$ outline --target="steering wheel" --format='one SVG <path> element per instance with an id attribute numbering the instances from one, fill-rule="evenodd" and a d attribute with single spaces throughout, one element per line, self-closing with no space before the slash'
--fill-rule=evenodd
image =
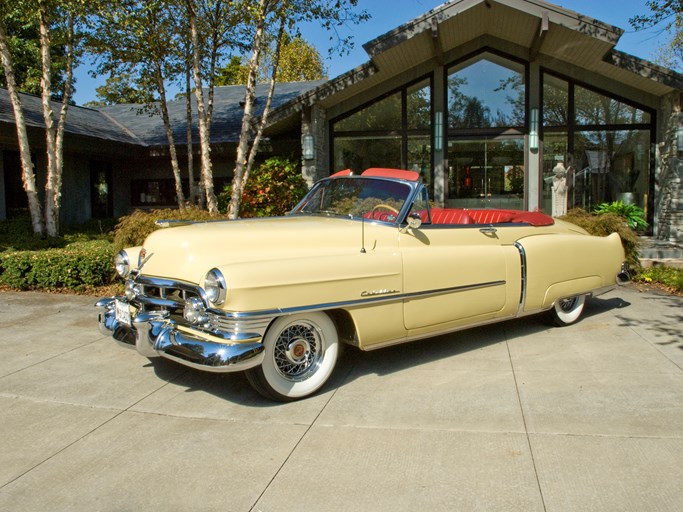
<path id="1" fill-rule="evenodd" d="M 399 214 L 399 210 L 387 204 L 381 203 L 373 207 L 371 213 L 371 218 L 376 219 L 375 212 L 379 209 L 385 209 L 395 213 L 397 215 Z M 377 220 L 386 220 L 388 219 L 381 218 Z"/>

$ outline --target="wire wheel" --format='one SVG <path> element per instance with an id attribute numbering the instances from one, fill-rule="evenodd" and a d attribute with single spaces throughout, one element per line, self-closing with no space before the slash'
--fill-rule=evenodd
<path id="1" fill-rule="evenodd" d="M 309 396 L 321 388 L 332 374 L 338 357 L 339 345 L 336 327 L 330 317 L 323 313 L 308 313 L 277 318 L 270 326 L 264 337 L 265 357 L 261 366 L 247 370 L 246 375 L 250 383 L 259 393 L 268 398 L 279 401 L 291 401 Z"/>

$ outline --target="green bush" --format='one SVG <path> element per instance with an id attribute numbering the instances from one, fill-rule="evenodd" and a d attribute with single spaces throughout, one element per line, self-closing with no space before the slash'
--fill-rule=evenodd
<path id="1" fill-rule="evenodd" d="M 654 266 L 652 267 L 644 268 L 638 275 L 634 277 L 635 281 L 647 283 L 658 283 L 663 285 L 672 291 L 679 294 L 683 294 L 683 269 L 663 266 Z"/>
<path id="2" fill-rule="evenodd" d="M 80 291 L 110 284 L 115 276 L 112 264 L 114 253 L 113 245 L 104 239 L 95 241 L 77 242 L 70 244 L 63 248 L 52 248 L 36 251 L 6 251 L 0 255 L 0 284 L 16 289 L 26 290 L 33 289 L 55 290 L 64 289 Z"/>
<path id="3" fill-rule="evenodd" d="M 648 224 L 645 219 L 645 213 L 643 209 L 633 204 L 626 204 L 620 201 L 615 201 L 610 203 L 601 203 L 595 208 L 594 213 L 598 215 L 608 214 L 613 214 L 623 218 L 631 229 L 645 228 Z"/>
<path id="4" fill-rule="evenodd" d="M 307 185 L 301 174 L 301 169 L 299 164 L 289 159 L 281 157 L 272 157 L 259 166 L 253 169 L 246 184 L 240 206 L 240 217 L 246 218 L 255 217 L 281 216 L 287 213 L 301 200 L 308 190 Z M 227 185 L 218 197 L 220 211 L 227 211 L 231 196 L 231 187 Z"/>
<path id="5" fill-rule="evenodd" d="M 212 214 L 195 206 L 182 209 L 160 209 L 148 211 L 137 210 L 128 215 L 121 217 L 114 231 L 114 245 L 116 252 L 125 247 L 142 245 L 146 237 L 160 227 L 154 224 L 158 220 L 178 220 L 201 221 L 216 220 L 225 217 L 220 215 Z"/>
<path id="6" fill-rule="evenodd" d="M 560 218 L 583 228 L 591 234 L 598 236 L 606 236 L 614 232 L 619 234 L 624 248 L 626 259 L 630 267 L 634 271 L 638 271 L 641 266 L 638 254 L 640 243 L 638 236 L 627 224 L 622 217 L 613 213 L 605 213 L 598 215 L 591 214 L 582 209 L 579 208 L 570 210 L 565 216 Z"/>

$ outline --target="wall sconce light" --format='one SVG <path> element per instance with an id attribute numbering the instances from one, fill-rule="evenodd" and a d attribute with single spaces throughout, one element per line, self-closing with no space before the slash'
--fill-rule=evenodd
<path id="1" fill-rule="evenodd" d="M 677 152 L 679 153 L 683 153 L 683 126 L 679 126 L 676 131 L 676 138 Z"/>
<path id="2" fill-rule="evenodd" d="M 539 112 L 537 108 L 532 108 L 530 112 L 529 135 L 528 139 L 529 143 L 529 150 L 537 150 L 539 147 Z"/>
<path id="3" fill-rule="evenodd" d="M 442 151 L 443 147 L 443 112 L 435 112 L 435 119 L 434 134 L 435 138 L 434 143 L 434 149 L 437 151 Z"/>
<path id="4" fill-rule="evenodd" d="M 311 160 L 315 158 L 315 143 L 313 135 L 307 134 L 302 136 L 302 156 L 304 160 Z"/>

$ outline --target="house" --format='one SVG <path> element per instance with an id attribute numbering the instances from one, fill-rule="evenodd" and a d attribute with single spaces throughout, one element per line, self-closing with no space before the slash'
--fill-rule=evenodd
<path id="1" fill-rule="evenodd" d="M 575 206 L 590 209 L 602 202 L 621 200 L 645 209 L 653 236 L 683 242 L 683 197 L 679 148 L 683 152 L 682 75 L 615 49 L 623 30 L 541 0 L 452 0 L 365 44 L 368 62 L 329 81 L 278 85 L 278 97 L 267 128 L 268 152 L 289 154 L 294 146 L 302 162 L 302 172 L 309 182 L 341 169 L 361 170 L 373 166 L 409 168 L 421 172 L 437 204 L 458 207 L 504 207 L 560 213 Z M 65 219 L 83 219 L 105 213 L 118 215 L 133 207 L 157 206 L 172 199 L 172 178 L 160 119 L 136 115 L 136 106 L 118 106 L 97 110 L 73 109 L 67 147 L 71 153 L 63 206 Z M 229 180 L 241 92 L 219 88 L 212 139 L 217 180 Z M 16 189 L 16 157 L 5 96 L 0 95 L 0 146 L 3 150 L 4 202 L 0 204 L 0 214 L 7 215 L 17 206 L 7 195 Z M 186 152 L 184 102 L 172 105 L 179 146 Z M 99 200 L 97 190 L 108 190 Z M 38 168 L 40 149 L 35 145 Z"/>

